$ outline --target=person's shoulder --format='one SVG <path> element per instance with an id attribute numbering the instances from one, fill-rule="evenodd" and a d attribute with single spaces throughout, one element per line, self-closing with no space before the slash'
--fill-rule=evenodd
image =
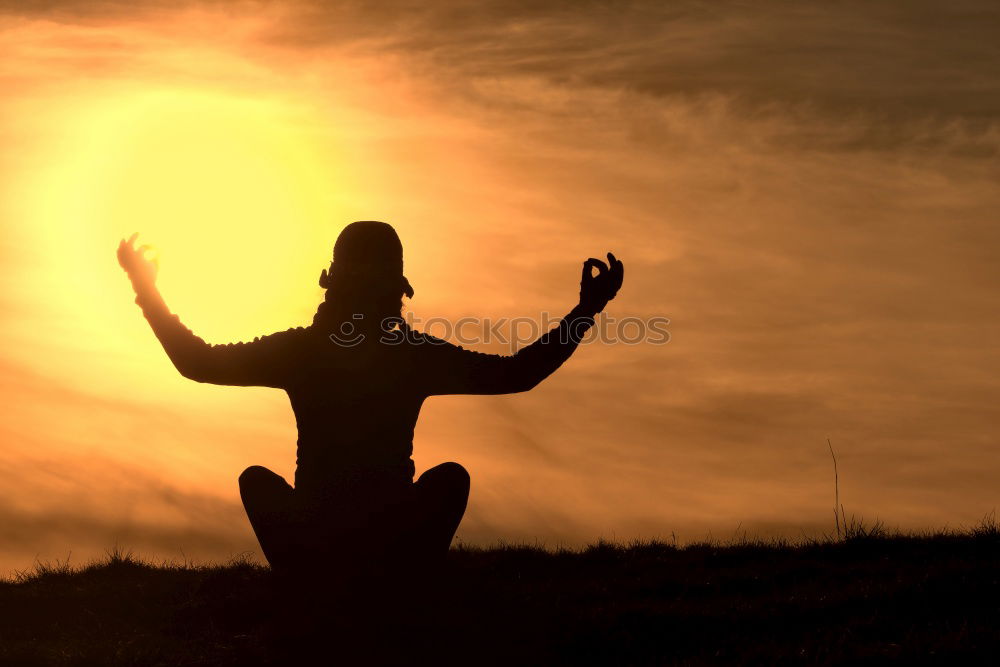
<path id="1" fill-rule="evenodd" d="M 416 330 L 406 325 L 390 332 L 382 341 L 393 346 L 405 349 L 407 353 L 422 358 L 429 358 L 440 359 L 442 355 L 446 356 L 463 352 L 463 348 L 447 340 L 422 331 Z"/>
<path id="2" fill-rule="evenodd" d="M 258 337 L 254 339 L 254 343 L 263 342 L 273 344 L 293 344 L 304 341 L 312 337 L 315 333 L 312 326 L 303 327 L 295 327 Z"/>
<path id="3" fill-rule="evenodd" d="M 407 328 L 399 330 L 401 336 L 407 344 L 417 346 L 458 347 L 449 341 L 418 330 L 407 327 Z"/>

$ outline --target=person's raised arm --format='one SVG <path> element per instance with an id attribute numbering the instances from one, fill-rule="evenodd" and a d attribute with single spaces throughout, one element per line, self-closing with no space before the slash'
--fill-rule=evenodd
<path id="1" fill-rule="evenodd" d="M 120 242 L 117 253 L 119 263 L 129 276 L 136 295 L 136 301 L 171 361 L 183 376 L 197 381 L 225 385 L 282 387 L 288 371 L 289 355 L 294 352 L 295 329 L 256 339 L 252 342 L 226 345 L 210 345 L 187 329 L 168 308 L 155 284 L 158 266 L 156 261 L 145 257 L 148 246 L 135 247 L 136 233 L 128 239 Z"/>
<path id="2" fill-rule="evenodd" d="M 551 374 L 571 356 L 586 333 L 594 323 L 594 316 L 603 310 L 608 302 L 615 297 L 623 282 L 623 264 L 609 252 L 607 264 L 593 257 L 584 262 L 579 303 L 563 317 L 558 326 L 543 334 L 539 339 L 510 356 L 487 354 L 467 350 L 443 341 L 424 336 L 418 340 L 431 347 L 426 356 L 429 362 L 425 372 L 429 395 L 439 394 L 498 394 L 519 392 L 531 389 Z M 594 268 L 599 272 L 593 276 Z"/>

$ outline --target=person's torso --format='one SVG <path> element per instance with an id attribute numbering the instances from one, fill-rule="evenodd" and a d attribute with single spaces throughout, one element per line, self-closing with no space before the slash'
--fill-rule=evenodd
<path id="1" fill-rule="evenodd" d="M 298 430 L 298 448 L 296 486 L 328 485 L 340 477 L 351 477 L 367 473 L 412 479 L 414 472 L 411 458 L 413 434 L 421 405 L 426 396 L 422 388 L 418 348 L 405 343 L 389 344 L 373 341 L 351 346 L 337 344 L 326 335 L 310 328 L 303 337 L 303 343 L 290 371 L 287 390 L 295 416 Z"/>

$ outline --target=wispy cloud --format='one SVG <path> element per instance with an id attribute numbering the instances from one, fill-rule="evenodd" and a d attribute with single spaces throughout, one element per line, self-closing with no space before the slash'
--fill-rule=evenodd
<path id="1" fill-rule="evenodd" d="M 296 94 L 330 122 L 315 130 L 351 147 L 351 190 L 337 194 L 397 224 L 407 246 L 407 269 L 418 291 L 412 308 L 420 315 L 515 316 L 571 307 L 581 259 L 611 248 L 628 263 L 626 286 L 609 310 L 616 316 L 670 316 L 672 340 L 667 346 L 586 346 L 555 376 L 527 396 L 429 400 L 416 436 L 418 469 L 455 458 L 473 471 L 473 499 L 462 535 L 477 542 L 503 537 L 577 543 L 604 536 L 725 534 L 739 524 L 793 534 L 825 525 L 831 502 L 827 436 L 832 437 L 842 459 L 842 495 L 849 509 L 913 526 L 971 521 L 996 504 L 995 408 L 1000 391 L 997 243 L 1000 43 L 993 35 L 1000 11 L 990 2 L 955 3 L 642 2 L 346 3 L 194 3 L 187 5 L 116 3 L 20 3 L 3 8 L 10 55 L 0 69 L 13 103 L 30 110 L 33 88 L 92 74 L 95 88 L 114 80 L 219 86 L 257 96 Z M 279 396 L 246 398 L 264 410 L 265 438 L 225 425 L 251 411 L 212 393 L 216 417 L 192 407 L 183 424 L 157 437 L 177 441 L 177 460 L 197 459 L 206 436 L 222 444 L 221 470 L 178 479 L 179 463 L 122 495 L 166 508 L 165 487 L 180 495 L 178 522 L 164 538 L 152 517 L 140 520 L 148 543 L 164 545 L 186 530 L 210 552 L 249 540 L 247 527 L 206 537 L 203 527 L 239 520 L 235 486 L 207 500 L 184 496 L 206 480 L 231 479 L 242 464 L 292 459 L 290 416 Z M 54 505 L 45 543 L 70 544 L 79 536 Z M 136 407 L 114 417 L 134 429 L 160 407 L 146 391 Z M 169 389 L 172 411 L 204 399 L 206 389 L 178 386 Z M 12 261 L 0 279 L 16 285 L 19 244 L 8 240 Z M 29 539 L 24 510 L 10 510 L 18 541 Z M 25 155 L 2 155 L 8 176 L 23 173 Z M 77 389 L 78 397 L 52 394 L 53 411 L 96 392 Z M 58 430 L 35 417 L 31 424 L 40 443 Z M 94 509 L 95 521 L 119 526 L 112 510 Z M 36 494 L 62 483 L 38 474 Z"/>

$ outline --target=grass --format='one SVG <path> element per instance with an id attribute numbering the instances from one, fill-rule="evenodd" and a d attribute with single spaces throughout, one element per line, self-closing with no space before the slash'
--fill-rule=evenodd
<path id="1" fill-rule="evenodd" d="M 682 547 L 655 541 L 619 545 L 603 541 L 576 552 L 513 545 L 452 549 L 447 570 L 440 579 L 411 571 L 402 585 L 381 586 L 359 581 L 352 593 L 276 580 L 268 570 L 244 558 L 221 566 L 153 565 L 117 548 L 103 561 L 74 569 L 66 563 L 41 564 L 0 584 L 0 664 L 92 665 L 419 664 L 658 664 L 974 664 L 1000 652 L 1000 533 L 995 513 L 974 530 L 905 535 L 855 518 L 845 522 L 844 539 L 790 542 L 745 536 L 726 543 L 704 543 Z"/>

